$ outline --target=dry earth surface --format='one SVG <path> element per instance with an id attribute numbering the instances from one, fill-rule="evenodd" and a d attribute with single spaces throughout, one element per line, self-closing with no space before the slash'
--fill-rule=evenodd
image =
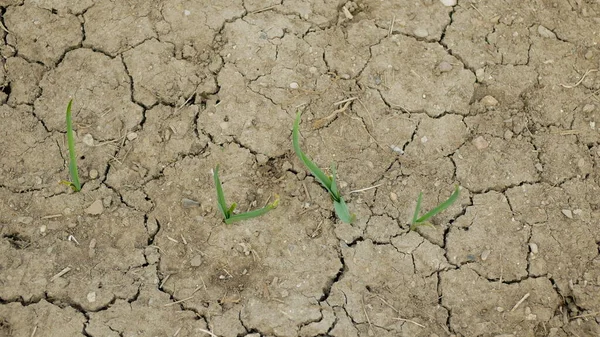
<path id="1" fill-rule="evenodd" d="M 167 1 L 123 0 L 0 0 L 1 27 L 0 108 L 0 336 L 248 336 L 306 337 L 325 336 L 600 336 L 600 174 L 600 2 L 588 0 L 482 1 L 395 0 L 281 0 Z M 302 146 L 323 168 L 336 160 L 342 191 L 358 220 L 350 225 L 336 221 L 328 195 L 300 163 L 291 149 L 291 128 L 297 108 L 303 111 Z M 265 216 L 226 226 L 217 212 L 211 169 L 220 163 L 225 193 L 245 210 L 263 205 L 277 193 L 281 198 L 280 206 Z M 68 179 L 65 110 L 69 98 L 74 98 L 74 120 L 83 190 L 77 194 L 57 182 Z M 410 233 L 407 226 L 419 192 L 424 191 L 424 209 L 448 197 L 456 183 L 463 189 L 459 201 L 434 219 L 434 225 Z"/>

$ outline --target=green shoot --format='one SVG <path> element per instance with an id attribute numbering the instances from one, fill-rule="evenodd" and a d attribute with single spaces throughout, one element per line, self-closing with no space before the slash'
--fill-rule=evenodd
<path id="1" fill-rule="evenodd" d="M 233 222 L 245 220 L 257 217 L 265 214 L 272 209 L 276 208 L 279 203 L 279 198 L 277 195 L 275 201 L 269 204 L 262 208 L 247 212 L 238 214 L 234 214 L 235 209 L 238 204 L 234 203 L 230 206 L 227 206 L 221 182 L 218 174 L 219 166 L 218 164 L 213 172 L 214 183 L 215 183 L 217 194 L 217 205 L 223 216 L 225 224 L 232 224 Z"/>
<path id="2" fill-rule="evenodd" d="M 418 197 L 416 206 L 410 226 L 410 231 L 414 231 L 418 227 L 423 225 L 427 225 L 431 226 L 431 223 L 427 222 L 428 219 L 434 216 L 443 211 L 452 205 L 457 199 L 460 193 L 458 185 L 455 188 L 455 190 L 447 200 L 441 203 L 433 209 L 422 216 L 418 217 L 420 210 L 422 198 L 422 193 L 420 193 Z"/>
<path id="3" fill-rule="evenodd" d="M 322 171 L 306 154 L 304 154 L 300 148 L 299 141 L 299 125 L 301 117 L 300 111 L 298 111 L 293 128 L 292 141 L 293 139 L 293 147 L 295 152 L 299 158 L 314 176 L 316 180 L 322 184 L 324 188 L 328 191 L 334 203 L 334 210 L 339 219 L 346 223 L 351 223 L 354 221 L 355 217 L 349 210 L 344 200 L 341 196 L 340 192 L 337 186 L 335 164 L 331 164 L 331 170 L 332 176 L 329 176 Z"/>
<path id="4" fill-rule="evenodd" d="M 76 161 L 77 157 L 75 150 L 75 144 L 73 132 L 71 112 L 72 102 L 72 98 L 68 104 L 66 112 L 67 136 L 67 141 L 69 153 L 69 169 L 71 180 L 61 182 L 71 187 L 73 191 L 78 192 L 81 190 L 81 186 L 78 175 L 78 170 Z"/>

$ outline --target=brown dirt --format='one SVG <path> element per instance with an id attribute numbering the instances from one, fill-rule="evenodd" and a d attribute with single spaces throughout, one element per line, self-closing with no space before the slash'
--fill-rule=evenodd
<path id="1" fill-rule="evenodd" d="M 0 336 L 205 336 L 306 336 L 506 336 L 600 336 L 600 93 L 600 4 L 592 1 L 462 1 L 450 8 L 435 0 L 406 1 L 256 0 L 194 1 L 116 1 L 0 0 L 1 23 L 0 112 Z M 340 186 L 358 220 L 351 225 L 336 221 L 329 197 L 296 158 L 291 148 L 291 128 L 296 109 L 303 109 L 302 140 L 304 149 L 323 167 L 337 161 Z M 226 195 L 244 210 L 262 205 L 278 193 L 281 205 L 266 216 L 226 226 L 217 212 L 211 170 L 219 162 Z M 77 194 L 57 182 L 69 178 L 64 115 L 68 99 L 74 98 L 74 120 L 83 190 Z M 456 183 L 463 187 L 459 201 L 416 233 L 407 231 L 418 192 L 424 192 L 423 208 L 430 208 L 448 196 Z M 345 111 L 325 120 L 340 106 L 333 103 L 352 98 Z"/>

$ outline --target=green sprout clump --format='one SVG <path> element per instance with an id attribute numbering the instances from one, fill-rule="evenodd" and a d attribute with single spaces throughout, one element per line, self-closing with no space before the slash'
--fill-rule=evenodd
<path id="1" fill-rule="evenodd" d="M 329 192 L 334 204 L 334 209 L 336 214 L 340 220 L 346 223 L 352 223 L 355 219 L 355 215 L 351 214 L 337 186 L 335 163 L 331 163 L 331 176 L 329 176 L 322 171 L 306 154 L 304 154 L 300 148 L 299 141 L 299 125 L 301 117 L 300 111 L 298 111 L 293 128 L 293 147 L 295 152 L 299 158 L 310 171 L 317 181 Z"/>
<path id="2" fill-rule="evenodd" d="M 449 198 L 424 215 L 420 217 L 418 217 L 420 210 L 422 198 L 422 193 L 420 193 L 418 197 L 416 206 L 410 226 L 410 231 L 416 230 L 419 226 L 426 225 L 433 226 L 427 220 L 432 217 L 443 211 L 452 205 L 457 199 L 460 193 L 458 185 L 457 184 L 454 191 Z"/>
<path id="3" fill-rule="evenodd" d="M 75 144 L 73 132 L 71 110 L 73 100 L 71 99 L 68 104 L 66 112 L 67 137 L 67 141 L 69 153 L 69 169 L 71 180 L 69 181 L 60 182 L 71 187 L 75 192 L 79 192 L 81 189 L 81 185 L 79 180 L 77 164 L 77 156 L 75 150 Z"/>
<path id="4" fill-rule="evenodd" d="M 225 224 L 230 224 L 237 221 L 246 220 L 263 215 L 273 209 L 277 207 L 279 203 L 279 197 L 276 195 L 275 201 L 269 204 L 262 208 L 244 213 L 234 214 L 234 211 L 237 205 L 238 204 L 234 203 L 230 206 L 227 205 L 218 172 L 219 168 L 218 164 L 213 172 L 214 183 L 215 183 L 217 194 L 217 205 L 223 216 Z"/>

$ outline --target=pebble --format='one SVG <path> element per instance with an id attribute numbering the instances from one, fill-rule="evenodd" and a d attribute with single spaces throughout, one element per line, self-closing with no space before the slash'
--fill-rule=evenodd
<path id="1" fill-rule="evenodd" d="M 17 179 L 17 181 L 20 185 L 21 184 L 25 183 L 26 179 L 23 177 L 21 177 Z"/>
<path id="2" fill-rule="evenodd" d="M 103 205 L 103 201 L 101 199 L 97 199 L 99 200 L 94 201 L 89 207 L 84 210 L 85 213 L 92 215 L 97 215 L 102 214 L 104 209 Z"/>
<path id="3" fill-rule="evenodd" d="M 540 35 L 541 36 L 547 38 L 551 38 L 556 39 L 556 34 L 549 29 L 543 26 L 544 25 L 539 25 L 538 28 L 538 32 Z"/>
<path id="4" fill-rule="evenodd" d="M 514 133 L 510 130 L 506 130 L 504 134 L 504 139 L 507 140 L 511 140 L 514 135 Z"/>
<path id="5" fill-rule="evenodd" d="M 129 141 L 133 141 L 134 140 L 138 137 L 137 133 L 133 132 L 132 132 L 128 134 L 127 133 L 127 138 Z"/>
<path id="6" fill-rule="evenodd" d="M 91 292 L 87 294 L 87 298 L 88 302 L 92 303 L 96 301 L 96 294 L 95 292 Z"/>
<path id="7" fill-rule="evenodd" d="M 47 229 L 47 226 L 46 225 L 42 225 L 40 228 L 40 233 L 45 233 Z"/>
<path id="8" fill-rule="evenodd" d="M 203 261 L 202 257 L 201 255 L 197 255 L 191 259 L 190 264 L 193 267 L 197 267 L 201 265 Z"/>
<path id="9" fill-rule="evenodd" d="M 453 67 L 451 63 L 444 61 L 442 61 L 438 66 L 439 71 L 442 72 L 447 72 L 451 71 Z"/>
<path id="10" fill-rule="evenodd" d="M 421 139 L 421 141 L 423 144 L 427 142 L 428 140 L 427 136 L 423 136 Z"/>
<path id="11" fill-rule="evenodd" d="M 92 168 L 89 172 L 89 177 L 90 179 L 94 179 L 98 178 L 99 174 L 99 172 L 97 170 L 93 169 Z"/>
<path id="12" fill-rule="evenodd" d="M 258 164 L 262 166 L 263 165 L 267 164 L 269 157 L 263 154 L 258 153 L 256 157 L 257 161 Z"/>
<path id="13" fill-rule="evenodd" d="M 480 68 L 476 70 L 475 74 L 478 81 L 483 82 L 484 80 L 485 73 L 485 69 L 484 68 Z"/>
<path id="14" fill-rule="evenodd" d="M 70 208 L 65 208 L 63 211 L 63 215 L 66 215 L 67 216 L 71 214 L 72 213 L 72 209 Z"/>
<path id="15" fill-rule="evenodd" d="M 85 145 L 89 146 L 93 146 L 94 144 L 94 139 L 92 135 L 88 133 L 84 135 L 82 141 Z"/>
<path id="16" fill-rule="evenodd" d="M 30 224 L 33 220 L 33 218 L 31 217 L 18 217 L 17 220 L 17 222 L 24 224 Z"/>
<path id="17" fill-rule="evenodd" d="M 398 197 L 396 193 L 392 192 L 390 194 L 390 200 L 394 202 L 396 202 L 398 199 Z"/>
<path id="18" fill-rule="evenodd" d="M 88 248 L 90 249 L 94 249 L 96 246 L 97 242 L 95 238 L 93 238 L 92 240 L 91 238 Z"/>
<path id="19" fill-rule="evenodd" d="M 182 201 L 182 205 L 185 209 L 186 208 L 198 207 L 200 204 L 199 202 L 191 199 L 185 198 L 183 198 Z"/>
<path id="20" fill-rule="evenodd" d="M 572 219 L 573 217 L 572 211 L 568 209 L 564 209 L 560 211 L 567 217 L 567 218 Z"/>
<path id="21" fill-rule="evenodd" d="M 104 198 L 103 198 L 102 202 L 103 206 L 107 208 L 111 206 L 112 204 L 112 196 L 108 196 Z"/>
<path id="22" fill-rule="evenodd" d="M 482 136 L 479 136 L 472 141 L 473 145 L 479 150 L 482 150 L 488 147 L 489 146 L 489 142 Z"/>
<path id="23" fill-rule="evenodd" d="M 594 104 L 587 104 L 583 107 L 582 111 L 585 113 L 589 113 L 595 110 L 595 108 L 596 108 Z"/>
<path id="24" fill-rule="evenodd" d="M 538 249 L 538 245 L 534 243 L 529 243 L 529 248 L 532 254 L 537 254 L 539 250 Z"/>
<path id="25" fill-rule="evenodd" d="M 440 1 L 444 6 L 451 7 L 455 6 L 457 4 L 457 0 L 440 0 Z"/>
<path id="26" fill-rule="evenodd" d="M 490 250 L 484 250 L 481 254 L 481 259 L 482 261 L 486 261 L 488 258 L 491 252 Z"/>
<path id="27" fill-rule="evenodd" d="M 416 28 L 413 32 L 416 37 L 423 38 L 427 37 L 429 34 L 427 30 L 427 29 L 420 27 L 418 28 Z"/>
<path id="28" fill-rule="evenodd" d="M 76 227 L 77 225 L 77 223 L 72 223 L 74 222 L 70 223 L 66 226 L 71 229 L 72 229 Z"/>
<path id="29" fill-rule="evenodd" d="M 490 106 L 494 106 L 498 105 L 498 101 L 492 96 L 488 95 L 484 97 L 483 97 L 480 102 L 484 105 L 489 107 Z"/>
<path id="30" fill-rule="evenodd" d="M 35 184 L 37 185 L 41 185 L 43 182 L 42 178 L 38 176 L 37 176 L 33 179 L 35 180 Z"/>
<path id="31" fill-rule="evenodd" d="M 583 210 L 579 209 L 575 209 L 574 211 L 573 209 L 573 214 L 579 216 L 583 213 Z"/>
<path id="32" fill-rule="evenodd" d="M 539 172 L 543 172 L 543 165 L 541 163 L 537 163 L 536 162 L 535 167 Z"/>
<path id="33" fill-rule="evenodd" d="M 291 82 L 293 83 L 289 83 L 291 84 L 289 85 L 291 89 L 298 89 L 299 87 L 299 86 L 297 82 Z"/>

